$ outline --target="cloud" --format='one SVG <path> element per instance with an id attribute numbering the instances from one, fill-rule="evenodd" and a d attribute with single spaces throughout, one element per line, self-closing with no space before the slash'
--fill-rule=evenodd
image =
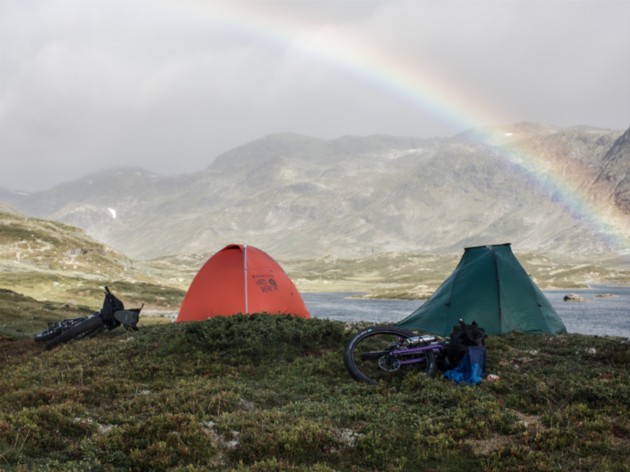
<path id="1" fill-rule="evenodd" d="M 243 2 L 0 2 L 0 153 L 2 160 L 0 187 L 40 189 L 110 166 L 135 165 L 166 175 L 203 169 L 221 152 L 270 133 L 290 131 L 326 138 L 348 134 L 449 135 L 483 120 L 534 121 L 565 126 L 584 124 L 625 130 L 630 124 L 630 33 L 627 27 L 630 2 L 587 2 L 429 2 L 273 2 Z"/>

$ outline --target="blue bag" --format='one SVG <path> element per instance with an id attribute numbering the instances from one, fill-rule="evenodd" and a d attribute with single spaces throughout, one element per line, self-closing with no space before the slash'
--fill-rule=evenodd
<path id="1" fill-rule="evenodd" d="M 486 365 L 486 354 L 485 347 L 481 346 L 471 346 L 467 348 L 466 353 L 455 368 L 444 372 L 445 377 L 457 383 L 464 383 L 470 385 L 475 385 L 480 384 L 485 375 Z"/>

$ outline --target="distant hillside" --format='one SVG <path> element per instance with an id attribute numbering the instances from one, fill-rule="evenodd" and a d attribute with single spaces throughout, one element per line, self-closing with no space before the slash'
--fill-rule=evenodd
<path id="1" fill-rule="evenodd" d="M 0 213 L 0 289 L 42 300 L 65 304 L 89 306 L 93 311 L 100 307 L 104 286 L 108 286 L 128 304 L 145 304 L 145 311 L 172 312 L 177 311 L 194 276 L 207 258 L 207 254 L 170 256 L 147 261 L 133 260 L 92 239 L 81 229 L 57 222 L 27 217 L 16 213 Z M 311 259 L 279 261 L 301 292 L 345 291 L 366 293 L 368 297 L 417 299 L 428 297 L 454 269 L 461 255 L 437 255 L 398 253 L 379 253 L 360 258 L 346 259 L 329 256 Z M 630 280 L 630 263 L 620 257 L 582 262 L 543 257 L 517 251 L 517 255 L 528 272 L 542 288 L 577 288 L 592 283 L 627 284 Z M 13 316 L 3 308 L 0 312 L 0 319 Z M 66 317 L 77 310 L 69 308 L 67 316 L 60 312 L 57 317 Z"/>
<path id="2" fill-rule="evenodd" d="M 108 285 L 117 295 L 131 303 L 146 303 L 147 308 L 176 309 L 179 305 L 184 292 L 176 283 L 169 283 L 169 278 L 154 274 L 148 267 L 139 265 L 120 253 L 92 239 L 81 229 L 57 222 L 26 217 L 22 215 L 0 211 L 0 289 L 9 290 L 41 300 L 51 300 L 90 306 L 95 310 L 100 308 L 104 286 Z"/>
<path id="3" fill-rule="evenodd" d="M 238 147 L 218 157 L 207 169 L 187 175 L 162 177 L 137 169 L 121 169 L 91 176 L 28 195 L 4 192 L 2 198 L 25 214 L 57 220 L 82 227 L 93 237 L 134 258 L 151 258 L 170 254 L 213 253 L 228 243 L 242 242 L 263 248 L 275 257 L 285 259 L 319 258 L 326 255 L 355 258 L 380 253 L 459 253 L 466 246 L 512 241 L 515 250 L 589 259 L 630 253 L 630 141 L 627 133 L 583 127 L 564 129 L 527 123 L 492 130 L 494 139 L 481 138 L 489 130 L 473 130 L 445 140 L 387 136 L 345 137 L 328 141 L 294 134 L 273 135 Z M 573 207 L 575 195 L 592 208 Z"/>

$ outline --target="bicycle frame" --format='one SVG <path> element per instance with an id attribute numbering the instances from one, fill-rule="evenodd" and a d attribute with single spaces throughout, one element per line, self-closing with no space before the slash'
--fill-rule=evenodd
<path id="1" fill-rule="evenodd" d="M 408 365 L 416 363 L 421 363 L 426 361 L 426 356 L 423 354 L 427 351 L 432 351 L 436 354 L 439 354 L 445 350 L 444 346 L 440 343 L 436 343 L 424 346 L 396 349 L 392 351 L 384 352 L 383 354 L 394 358 L 398 361 L 400 365 Z M 409 359 L 398 359 L 406 357 L 412 356 L 422 354 L 422 356 Z M 368 355 L 362 353 L 361 357 L 368 360 Z"/>

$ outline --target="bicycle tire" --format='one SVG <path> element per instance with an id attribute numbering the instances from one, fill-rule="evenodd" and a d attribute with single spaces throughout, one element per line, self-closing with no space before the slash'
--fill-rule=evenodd
<path id="1" fill-rule="evenodd" d="M 76 317 L 78 318 L 66 319 L 49 324 L 48 328 L 34 335 L 34 342 L 43 342 L 52 339 L 60 334 L 65 330 L 67 330 L 88 319 L 88 317 Z"/>
<path id="2" fill-rule="evenodd" d="M 57 336 L 61 333 L 62 329 L 60 326 L 55 326 L 55 327 L 44 330 L 34 335 L 34 342 L 42 342 L 50 340 Z"/>
<path id="3" fill-rule="evenodd" d="M 413 332 L 403 329 L 385 326 L 367 328 L 356 334 L 346 345 L 343 357 L 345 366 L 352 378 L 358 381 L 370 384 L 377 384 L 380 380 L 388 378 L 395 374 L 400 374 L 401 370 L 394 365 L 389 370 L 382 365 L 388 362 L 387 353 L 395 346 L 407 339 L 416 336 Z M 424 360 L 412 365 L 421 370 L 428 376 L 434 376 L 437 369 L 435 355 L 432 350 L 427 350 L 418 356 L 424 356 Z"/>
<path id="4" fill-rule="evenodd" d="M 80 336 L 84 337 L 92 332 L 97 330 L 103 327 L 104 323 L 100 316 L 93 316 L 63 332 L 48 342 L 45 348 L 49 349 L 58 345 L 69 341 Z"/>

